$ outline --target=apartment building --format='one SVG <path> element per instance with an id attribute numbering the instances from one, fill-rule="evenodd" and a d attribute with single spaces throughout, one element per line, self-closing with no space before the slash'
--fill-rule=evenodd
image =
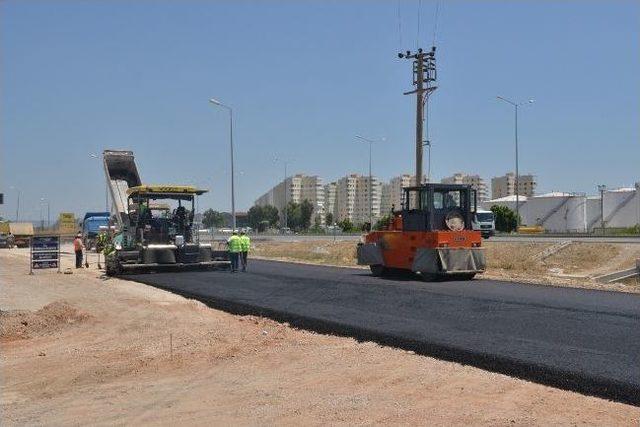
<path id="1" fill-rule="evenodd" d="M 286 204 L 290 202 L 300 203 L 304 200 L 308 200 L 314 207 L 313 222 L 317 219 L 321 224 L 324 223 L 325 210 L 324 201 L 324 187 L 321 177 L 302 174 L 296 174 L 277 184 L 257 199 L 254 204 L 260 206 L 271 205 L 276 207 L 282 215 Z"/>
<path id="2" fill-rule="evenodd" d="M 485 201 L 489 199 L 489 194 L 487 186 L 484 180 L 479 175 L 475 174 L 470 174 L 459 172 L 451 176 L 442 179 L 440 183 L 449 184 L 461 184 L 470 185 L 477 193 L 478 201 Z"/>
<path id="3" fill-rule="evenodd" d="M 357 174 L 350 174 L 340 179 L 336 182 L 335 193 L 335 221 L 341 221 L 348 218 L 353 224 L 361 224 L 369 221 L 370 211 L 374 222 L 380 218 L 381 194 L 382 186 L 377 177 L 372 177 L 371 181 L 368 176 L 364 176 Z M 371 204 L 370 201 L 370 191 L 371 193 Z"/>
<path id="4" fill-rule="evenodd" d="M 516 195 L 515 186 L 515 175 L 513 172 L 509 172 L 502 176 L 492 178 L 491 185 L 491 198 L 495 199 L 513 195 Z M 530 173 L 526 175 L 519 175 L 518 184 L 518 194 L 528 197 L 534 196 L 537 185 L 536 177 Z"/>
<path id="5" fill-rule="evenodd" d="M 324 201 L 325 219 L 327 214 L 331 213 L 334 222 L 337 221 L 336 206 L 336 192 L 337 182 L 332 182 L 327 184 L 323 186 L 324 197 Z"/>
<path id="6" fill-rule="evenodd" d="M 413 186 L 415 185 L 415 175 L 404 174 L 393 178 L 388 182 L 382 185 L 381 208 L 381 216 L 388 215 L 394 207 L 397 210 L 401 209 L 403 188 Z"/>

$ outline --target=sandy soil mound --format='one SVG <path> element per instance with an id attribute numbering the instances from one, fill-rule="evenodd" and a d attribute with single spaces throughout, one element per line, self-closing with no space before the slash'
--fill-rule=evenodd
<path id="1" fill-rule="evenodd" d="M 56 301 L 45 306 L 36 312 L 18 310 L 4 311 L 0 310 L 0 340 L 7 341 L 21 339 L 27 339 L 35 336 L 44 335 L 48 335 L 71 325 L 86 321 L 90 316 L 86 313 L 82 312 L 64 301 Z"/>

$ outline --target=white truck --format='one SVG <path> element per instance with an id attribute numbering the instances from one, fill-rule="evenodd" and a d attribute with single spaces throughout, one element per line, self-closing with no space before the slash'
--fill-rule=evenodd
<path id="1" fill-rule="evenodd" d="M 480 231 L 483 238 L 489 238 L 495 234 L 495 214 L 491 211 L 483 210 L 479 209 L 475 214 L 473 219 L 472 226 L 473 230 Z"/>

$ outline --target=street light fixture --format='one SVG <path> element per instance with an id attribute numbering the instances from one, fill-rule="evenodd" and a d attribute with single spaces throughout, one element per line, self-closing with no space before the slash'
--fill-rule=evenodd
<path id="1" fill-rule="evenodd" d="M 19 220 L 20 200 L 21 194 L 21 190 L 14 186 L 10 186 L 10 189 L 15 190 L 16 190 L 17 194 L 16 216 L 16 222 L 20 221 Z"/>
<path id="2" fill-rule="evenodd" d="M 372 204 L 372 145 L 375 142 L 384 142 L 386 138 L 382 138 L 379 140 L 375 140 L 359 135 L 355 135 L 356 138 L 361 141 L 369 144 L 369 183 L 368 188 L 369 192 L 368 196 L 369 202 L 369 223 L 371 228 L 373 226 L 373 222 L 372 211 L 373 211 Z"/>
<path id="3" fill-rule="evenodd" d="M 105 173 L 105 212 L 110 212 L 109 205 L 109 183 Z M 100 160 L 100 156 L 94 153 L 90 153 L 89 156 L 97 160 Z"/>
<path id="4" fill-rule="evenodd" d="M 233 133 L 233 109 L 229 106 L 228 106 L 213 98 L 209 99 L 210 103 L 223 108 L 227 109 L 229 113 L 230 122 L 229 126 L 230 132 L 230 148 L 231 170 L 231 199 L 232 221 L 232 230 L 236 229 L 235 197 L 234 172 L 234 156 Z"/>
<path id="5" fill-rule="evenodd" d="M 607 186 L 603 184 L 597 186 L 600 194 L 600 199 L 601 221 L 601 232 L 603 236 L 605 233 L 605 227 L 604 206 L 604 193 L 606 192 Z"/>
<path id="6" fill-rule="evenodd" d="M 292 162 L 292 160 L 286 160 L 276 157 L 275 157 L 273 162 L 282 162 L 284 166 L 284 176 L 283 187 L 284 197 L 283 220 L 283 228 L 288 228 L 288 215 L 287 180 L 288 175 L 287 174 L 287 168 L 288 164 Z"/>
<path id="7" fill-rule="evenodd" d="M 51 227 L 50 226 L 50 201 L 47 199 L 43 197 L 40 198 L 41 204 L 41 206 L 46 203 L 47 207 L 47 228 Z M 42 219 L 42 215 L 41 216 L 41 222 L 45 221 Z M 42 209 L 41 212 L 42 213 Z"/>
<path id="8" fill-rule="evenodd" d="M 516 231 L 520 224 L 520 220 L 519 209 L 520 206 L 519 201 L 519 168 L 518 145 L 518 107 L 525 105 L 533 104 L 535 100 L 531 99 L 527 101 L 518 103 L 505 98 L 498 95 L 496 98 L 513 106 L 515 113 L 515 185 L 517 226 Z"/>

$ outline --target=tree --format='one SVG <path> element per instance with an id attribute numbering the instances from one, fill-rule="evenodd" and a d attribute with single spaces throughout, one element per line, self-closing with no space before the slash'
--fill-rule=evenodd
<path id="1" fill-rule="evenodd" d="M 247 213 L 247 218 L 249 226 L 255 229 L 259 229 L 260 225 L 263 220 L 263 207 L 255 205 L 250 208 Z"/>
<path id="2" fill-rule="evenodd" d="M 273 227 L 277 225 L 279 219 L 277 207 L 271 206 L 272 205 L 258 206 L 257 205 L 250 208 L 247 215 L 249 226 L 257 230 L 262 231 L 269 227 Z"/>
<path id="3" fill-rule="evenodd" d="M 300 225 L 300 205 L 297 203 L 289 202 L 287 206 L 287 222 L 286 226 L 293 230 L 298 230 Z"/>
<path id="4" fill-rule="evenodd" d="M 263 208 L 263 221 L 267 221 L 270 227 L 276 227 L 279 221 L 279 215 L 278 210 L 275 206 L 269 205 L 265 205 Z"/>
<path id="5" fill-rule="evenodd" d="M 203 225 L 207 228 L 216 228 L 221 227 L 224 223 L 224 218 L 223 214 L 219 212 L 212 209 L 208 209 L 204 212 L 202 221 Z"/>
<path id="6" fill-rule="evenodd" d="M 517 229 L 517 222 L 518 224 L 516 213 L 508 207 L 499 205 L 493 205 L 490 210 L 494 213 L 495 217 L 496 230 L 509 233 Z"/>
<path id="7" fill-rule="evenodd" d="M 334 221 L 333 214 L 330 212 L 326 214 L 325 219 L 325 224 L 328 225 L 333 225 L 333 219 Z"/>
<path id="8" fill-rule="evenodd" d="M 304 199 L 300 205 L 300 227 L 302 230 L 306 230 L 310 229 L 314 206 L 308 199 Z"/>
<path id="9" fill-rule="evenodd" d="M 392 220 L 392 216 L 390 215 L 385 215 L 376 222 L 374 226 L 374 230 L 379 230 L 386 229 L 389 224 L 390 224 Z"/>
<path id="10" fill-rule="evenodd" d="M 354 224 L 347 218 L 337 223 L 337 225 L 341 228 L 343 232 L 352 232 L 354 229 Z"/>

